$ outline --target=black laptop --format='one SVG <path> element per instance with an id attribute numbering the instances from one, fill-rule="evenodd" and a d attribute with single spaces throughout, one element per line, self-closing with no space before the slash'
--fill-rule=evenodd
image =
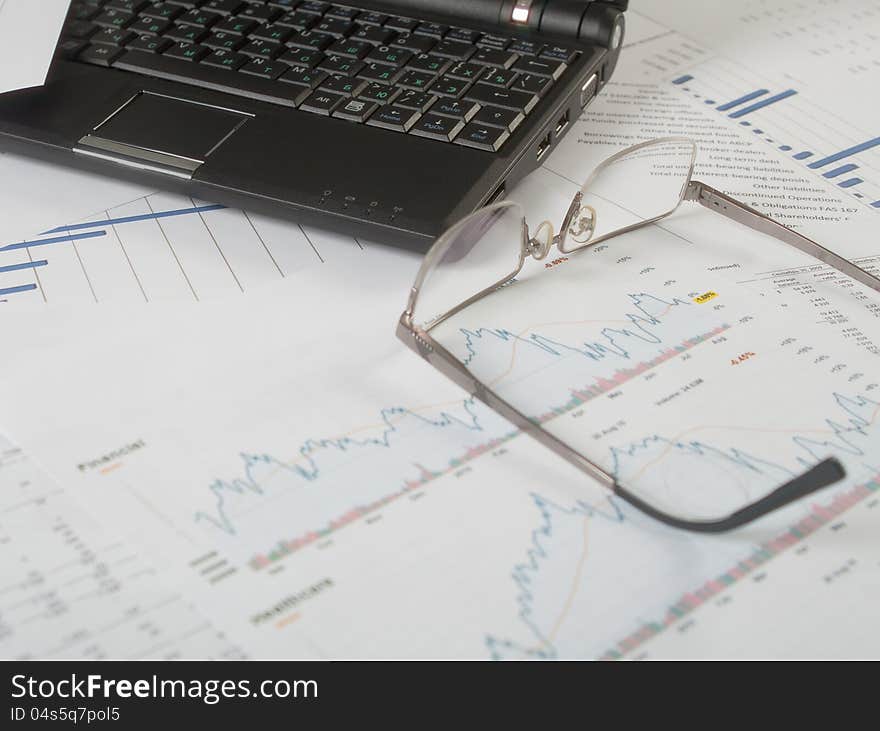
<path id="1" fill-rule="evenodd" d="M 623 38 L 625 0 L 410 0 L 335 3 L 316 0 L 73 0 L 46 86 L 0 96 L 0 146 L 221 203 L 278 214 L 363 238 L 424 250 L 449 224 L 504 195 L 505 189 L 538 166 L 612 74 Z"/>

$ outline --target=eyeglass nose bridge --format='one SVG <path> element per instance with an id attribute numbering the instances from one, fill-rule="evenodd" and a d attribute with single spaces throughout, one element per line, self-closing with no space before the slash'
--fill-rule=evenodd
<path id="1" fill-rule="evenodd" d="M 577 192 L 564 218 L 558 233 L 554 231 L 553 225 L 548 221 L 541 222 L 533 236 L 526 234 L 527 246 L 527 254 L 536 260 L 544 260 L 555 245 L 561 251 L 568 235 L 571 234 L 575 241 L 580 244 L 586 244 L 592 237 L 595 231 L 597 214 L 594 208 L 588 205 L 583 205 L 583 192 Z M 581 216 L 577 222 L 578 229 L 573 231 L 574 219 Z M 580 216 L 584 210 L 588 215 Z M 546 236 L 542 237 L 544 231 L 548 232 Z"/>

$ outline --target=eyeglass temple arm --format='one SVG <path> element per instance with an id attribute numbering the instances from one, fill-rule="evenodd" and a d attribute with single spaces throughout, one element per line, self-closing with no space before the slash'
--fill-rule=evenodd
<path id="1" fill-rule="evenodd" d="M 398 324 L 397 336 L 420 356 L 461 387 L 519 428 L 523 430 L 620 497 L 653 518 L 669 526 L 702 533 L 718 533 L 738 528 L 844 478 L 846 474 L 840 462 L 833 458 L 826 459 L 759 500 L 722 519 L 709 521 L 689 520 L 667 513 L 642 500 L 619 483 L 607 472 L 558 438 L 538 426 L 521 412 L 474 378 L 472 374 L 443 347 L 426 334 L 420 334 L 403 315 Z"/>
<path id="2" fill-rule="evenodd" d="M 724 532 L 738 528 L 843 479 L 847 475 L 843 466 L 836 458 L 827 458 L 817 464 L 809 470 L 777 488 L 764 497 L 722 519 L 705 521 L 683 519 L 659 510 L 619 485 L 615 489 L 615 493 L 648 515 L 670 526 L 695 532 L 710 533 Z"/>
<path id="3" fill-rule="evenodd" d="M 848 260 L 807 237 L 779 223 L 744 204 L 699 181 L 690 181 L 686 189 L 685 200 L 698 202 L 703 206 L 762 233 L 770 235 L 827 264 L 876 291 L 880 293 L 880 279 Z"/>

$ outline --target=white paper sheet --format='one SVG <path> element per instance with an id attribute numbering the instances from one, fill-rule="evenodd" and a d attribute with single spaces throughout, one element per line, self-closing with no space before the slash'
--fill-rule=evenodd
<path id="1" fill-rule="evenodd" d="M 619 387 L 590 401 L 580 422 L 601 429 L 609 417 L 659 429 L 702 482 L 778 479 L 831 452 L 847 462 L 850 480 L 732 536 L 703 537 L 659 526 L 596 488 L 586 477 L 455 388 L 392 337 L 418 258 L 374 252 L 371 273 L 329 267 L 267 286 L 237 300 L 25 312 L 0 322 L 0 336 L 13 346 L 0 367 L 0 395 L 8 428 L 104 522 L 123 524 L 128 537 L 190 592 L 200 611 L 255 656 L 588 657 L 629 653 L 717 594 L 723 582 L 746 581 L 791 546 L 818 550 L 809 537 L 873 498 L 877 468 L 865 456 L 877 450 L 875 359 L 841 333 L 794 314 L 778 323 L 770 299 L 747 299 L 727 265 L 733 251 L 756 263 L 778 245 L 695 206 L 686 213 L 700 237 L 691 243 L 662 229 L 642 230 L 582 256 L 590 296 L 552 310 L 572 314 L 566 342 L 606 342 L 617 350 L 587 366 L 593 378 L 615 379 Z M 740 651 L 761 656 L 770 632 L 781 655 L 813 655 L 829 647 L 809 643 L 810 631 L 833 637 L 836 654 L 859 655 L 878 651 L 869 630 L 872 614 L 828 628 L 824 619 L 852 593 L 833 591 L 784 639 L 777 622 L 761 624 L 747 606 L 723 627 L 741 638 Z M 650 406 L 675 386 L 696 378 L 715 386 L 731 378 L 731 394 L 741 394 L 730 422 L 720 409 L 692 434 L 669 413 L 655 425 Z M 837 530 L 830 535 L 830 552 L 813 559 L 810 587 L 821 586 L 825 561 L 845 552 L 864 567 L 850 577 L 874 593 L 879 576 L 865 534 Z M 484 357 L 554 369 L 553 355 L 487 336 L 473 345 Z M 785 385 L 770 404 L 751 384 L 764 369 Z M 779 572 L 767 590 L 788 598 L 804 575 Z M 747 368 L 732 369 L 729 358 L 749 350 L 759 355 Z M 712 305 L 692 304 L 687 292 L 717 291 Z M 548 371 L 542 383 L 569 396 L 568 383 Z M 653 332 L 642 341 L 620 331 L 639 322 Z M 225 563 L 216 576 L 199 573 L 209 555 Z M 779 345 L 780 332 L 802 341 L 804 354 Z M 503 311 L 480 325 L 511 329 Z M 817 283 L 816 296 L 839 299 L 831 286 Z M 648 365 L 673 346 L 688 352 Z M 619 379 L 620 368 L 657 377 Z M 621 353 L 615 338 L 639 347 Z M 699 390 L 688 408 L 702 409 Z M 561 265 L 546 276 L 566 276 Z M 703 338 L 725 324 L 723 335 Z"/>
<path id="2" fill-rule="evenodd" d="M 45 82 L 59 35 L 69 4 L 69 0 L 0 0 L 0 93 L 41 85 Z"/>

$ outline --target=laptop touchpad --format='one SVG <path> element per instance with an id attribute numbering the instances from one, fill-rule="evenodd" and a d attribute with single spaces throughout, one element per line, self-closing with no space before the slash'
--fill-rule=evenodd
<path id="1" fill-rule="evenodd" d="M 253 115 L 189 101 L 145 92 L 134 97 L 120 109 L 79 141 L 75 151 L 138 167 L 189 177 Z"/>

